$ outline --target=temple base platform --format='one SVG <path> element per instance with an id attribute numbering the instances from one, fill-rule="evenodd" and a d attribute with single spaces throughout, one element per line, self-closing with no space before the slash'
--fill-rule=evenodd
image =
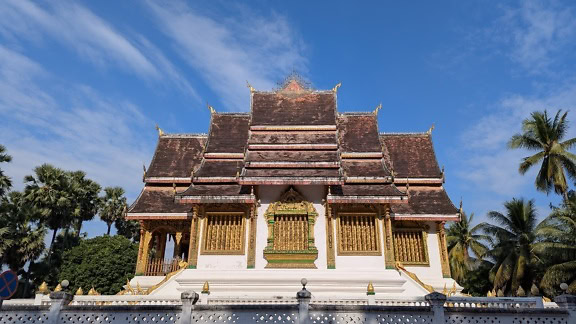
<path id="1" fill-rule="evenodd" d="M 440 292 L 447 289 L 456 289 L 458 294 L 462 288 L 456 285 L 453 279 L 447 278 L 413 278 L 404 272 L 395 270 L 363 271 L 306 269 L 272 269 L 258 270 L 254 269 L 234 270 L 210 270 L 184 269 L 172 276 L 167 280 L 162 276 L 135 276 L 130 283 L 132 287 L 140 286 L 144 291 L 153 288 L 149 295 L 179 297 L 181 292 L 188 291 L 201 292 L 207 281 L 211 297 L 288 298 L 295 297 L 295 292 L 301 289 L 300 279 L 306 278 L 308 282 L 307 288 L 315 298 L 352 298 L 366 296 L 369 283 L 373 285 L 375 293 L 379 296 L 394 297 L 424 296 L 429 293 L 431 288 Z"/>

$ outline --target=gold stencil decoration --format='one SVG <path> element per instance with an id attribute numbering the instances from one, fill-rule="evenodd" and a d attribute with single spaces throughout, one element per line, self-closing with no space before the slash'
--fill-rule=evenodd
<path id="1" fill-rule="evenodd" d="M 314 226 L 316 218 L 318 215 L 312 203 L 305 200 L 303 196 L 291 187 L 281 196 L 279 201 L 270 204 L 265 214 L 268 226 L 268 243 L 264 251 L 264 256 L 268 263 L 265 268 L 316 268 L 314 262 L 317 258 L 318 252 L 315 246 L 314 235 Z"/>

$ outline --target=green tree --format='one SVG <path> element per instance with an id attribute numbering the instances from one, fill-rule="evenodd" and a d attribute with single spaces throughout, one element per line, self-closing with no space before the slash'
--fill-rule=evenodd
<path id="1" fill-rule="evenodd" d="M 3 203 L 3 209 L 0 215 L 0 227 L 8 229 L 8 239 L 13 242 L 11 248 L 2 255 L 2 263 L 8 265 L 9 268 L 15 271 L 21 270 L 27 262 L 33 262 L 41 255 L 45 248 L 44 239 L 46 231 L 41 225 L 34 224 L 35 215 L 33 209 L 26 203 L 22 193 L 14 191 L 8 194 Z"/>
<path id="2" fill-rule="evenodd" d="M 11 242 L 9 249 L 4 251 L 0 256 L 1 263 L 6 265 L 11 269 L 17 272 L 20 276 L 23 284 L 17 295 L 19 297 L 28 297 L 32 295 L 30 288 L 30 266 L 26 270 L 25 265 L 28 263 L 32 266 L 44 251 L 45 246 L 44 241 L 46 230 L 42 225 L 35 222 L 36 216 L 35 211 L 25 200 L 21 192 L 12 191 L 3 199 L 2 206 L 0 213 L 0 228 L 4 228 L 7 230 L 5 238 Z"/>
<path id="3" fill-rule="evenodd" d="M 553 188 L 556 194 L 562 194 L 565 200 L 568 189 L 568 185 L 565 173 L 572 179 L 576 178 L 576 155 L 568 152 L 576 143 L 576 138 L 569 139 L 564 141 L 568 127 L 567 112 L 563 113 L 558 111 L 553 120 L 548 116 L 546 109 L 544 112 L 533 112 L 530 118 L 523 120 L 522 133 L 514 135 L 510 140 L 508 144 L 510 148 L 515 149 L 522 148 L 538 152 L 535 154 L 524 158 L 519 167 L 519 173 L 524 174 L 534 166 L 540 163 L 539 171 L 535 181 L 535 185 L 538 190 L 549 193 Z"/>
<path id="4" fill-rule="evenodd" d="M 56 238 L 58 230 L 66 228 L 73 222 L 73 218 L 75 207 L 73 203 L 73 198 L 70 192 L 70 178 L 65 171 L 48 164 L 44 164 L 34 169 L 35 176 L 29 175 L 25 177 L 26 186 L 25 189 L 25 196 L 27 201 L 38 210 L 40 221 L 53 231 L 53 233 L 48 254 L 48 260 L 51 260 L 54 242 Z"/>
<path id="5" fill-rule="evenodd" d="M 485 224 L 483 228 L 486 233 L 493 236 L 491 240 L 492 248 L 486 255 L 495 261 L 494 266 L 491 271 L 491 277 L 495 291 L 501 290 L 505 295 L 516 296 L 520 286 L 524 291 L 528 291 L 535 277 L 535 273 L 538 263 L 538 259 L 534 253 L 534 249 L 537 242 L 536 228 L 537 216 L 533 200 L 513 199 L 504 203 L 506 214 L 495 211 L 488 212 L 488 217 L 498 225 Z"/>
<path id="6" fill-rule="evenodd" d="M 567 199 L 563 204 L 562 208 L 554 210 L 537 228 L 537 232 L 542 240 L 535 246 L 535 251 L 546 265 L 544 274 L 540 282 L 540 286 L 547 296 L 556 296 L 562 292 L 559 288 L 560 284 L 564 282 L 569 284 L 568 293 L 576 293 L 576 193 L 570 192 Z"/>
<path id="7" fill-rule="evenodd" d="M 138 251 L 138 245 L 131 242 L 126 238 L 118 235 L 112 237 L 102 236 L 82 241 L 79 245 L 65 252 L 63 258 L 63 263 L 60 274 L 60 280 L 68 279 L 73 292 L 81 286 L 85 291 L 93 287 L 99 292 L 103 294 L 116 294 L 121 290 L 127 279 L 131 279 L 134 275 L 135 268 Z"/>
<path id="8" fill-rule="evenodd" d="M 452 276 L 458 283 L 462 283 L 472 268 L 477 268 L 477 264 L 489 249 L 485 244 L 490 238 L 486 235 L 481 233 L 484 224 L 479 224 L 472 227 L 472 222 L 475 214 L 471 214 L 469 218 L 463 213 L 459 222 L 454 222 L 450 224 L 446 232 L 447 246 Z M 469 255 L 471 250 L 475 256 Z"/>
<path id="9" fill-rule="evenodd" d="M 133 220 L 126 220 L 124 216 L 115 221 L 115 226 L 117 231 L 117 235 L 121 235 L 129 239 L 134 242 L 140 242 L 140 222 Z"/>
<path id="10" fill-rule="evenodd" d="M 99 194 L 101 190 L 101 186 L 93 180 L 86 178 L 85 172 L 81 171 L 76 171 L 68 173 L 70 180 L 70 192 L 73 202 L 74 207 L 73 216 L 73 223 L 75 231 L 79 235 L 84 221 L 92 220 L 98 212 L 100 205 L 100 201 Z"/>
<path id="11" fill-rule="evenodd" d="M 124 190 L 120 187 L 107 187 L 104 189 L 105 195 L 102 199 L 102 203 L 100 211 L 100 218 L 108 225 L 107 234 L 109 236 L 112 224 L 123 217 L 123 214 L 126 208 L 126 199 L 124 196 Z"/>
<path id="12" fill-rule="evenodd" d="M 12 184 L 10 177 L 9 177 L 5 175 L 3 170 L 1 168 L 0 171 L 0 197 L 3 197 L 10 188 L 11 188 Z M 6 153 L 6 148 L 2 145 L 0 145 L 0 163 L 4 163 L 11 162 L 12 158 L 11 156 Z"/>

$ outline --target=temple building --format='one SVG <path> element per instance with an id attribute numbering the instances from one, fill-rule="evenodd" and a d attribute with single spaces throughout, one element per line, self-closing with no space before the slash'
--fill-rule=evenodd
<path id="1" fill-rule="evenodd" d="M 422 296 L 432 291 L 447 289 L 460 290 L 450 275 L 444 227 L 446 221 L 459 221 L 461 211 L 451 201 L 444 189 L 444 172 L 438 165 L 433 146 L 431 130 L 421 133 L 384 133 L 377 123 L 378 106 L 373 112 L 342 113 L 337 110 L 338 85 L 330 90 L 314 90 L 293 76 L 275 91 L 258 91 L 249 86 L 250 113 L 219 113 L 212 108 L 209 134 L 168 134 L 159 129 L 159 139 L 153 158 L 143 177 L 144 188 L 127 212 L 127 218 L 141 222 L 141 236 L 136 275 L 130 284 L 154 294 L 179 296 L 180 292 L 190 289 L 198 291 L 208 286 L 212 296 L 251 297 L 292 296 L 300 286 L 300 278 L 306 277 L 315 296 L 329 297 L 345 293 L 350 296 L 366 294 L 368 284 L 379 294 L 393 296 Z"/>

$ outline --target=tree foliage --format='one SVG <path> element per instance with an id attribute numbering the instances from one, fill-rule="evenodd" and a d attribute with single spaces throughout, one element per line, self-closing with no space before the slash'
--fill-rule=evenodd
<path id="1" fill-rule="evenodd" d="M 533 112 L 530 118 L 523 120 L 522 134 L 517 134 L 512 137 L 508 143 L 509 147 L 515 149 L 521 148 L 538 152 L 535 154 L 524 158 L 519 167 L 519 172 L 523 174 L 536 165 L 540 163 L 539 171 L 535 181 L 535 185 L 538 190 L 548 193 L 553 189 L 557 193 L 565 196 L 568 190 L 568 183 L 566 177 L 566 172 L 571 179 L 576 179 L 576 156 L 568 151 L 576 144 L 576 137 L 563 141 L 566 136 L 568 128 L 567 112 L 558 111 L 553 120 L 549 117 L 546 110 L 543 112 Z"/>
<path id="2" fill-rule="evenodd" d="M 3 197 L 6 193 L 11 187 L 12 185 L 11 178 L 4 174 L 4 170 L 0 169 L 0 197 Z M 6 153 L 6 148 L 2 145 L 0 145 L 0 163 L 4 163 L 11 162 L 12 158 L 11 156 Z"/>
<path id="3" fill-rule="evenodd" d="M 100 211 L 100 218 L 108 225 L 107 234 L 109 236 L 112 224 L 123 217 L 123 214 L 126 209 L 127 202 L 124 196 L 124 190 L 120 187 L 108 187 L 104 189 L 105 194 L 102 199 L 102 203 Z"/>
<path id="4" fill-rule="evenodd" d="M 506 214 L 495 211 L 488 212 L 488 217 L 497 224 L 484 224 L 484 231 L 491 236 L 492 249 L 486 255 L 494 261 L 494 266 L 491 271 L 491 277 L 495 291 L 501 290 L 505 295 L 516 296 L 521 286 L 524 291 L 529 290 L 535 278 L 535 272 L 537 268 L 538 260 L 534 252 L 537 241 L 536 229 L 537 223 L 537 216 L 533 200 L 513 199 L 504 203 Z"/>
<path id="5" fill-rule="evenodd" d="M 471 225 L 475 214 L 471 214 L 469 218 L 464 212 L 459 222 L 454 222 L 450 224 L 446 232 L 447 247 L 452 276 L 458 283 L 463 283 L 471 270 L 478 267 L 478 263 L 487 252 L 489 248 L 484 244 L 488 240 L 488 236 L 482 234 L 483 224 L 479 224 L 473 227 Z M 470 255 L 469 251 L 473 252 L 474 256 Z"/>
<path id="6" fill-rule="evenodd" d="M 73 292 L 80 287 L 85 291 L 93 287 L 102 294 L 115 294 L 121 290 L 127 279 L 131 279 L 134 276 L 136 261 L 138 253 L 138 246 L 123 236 L 102 236 L 84 240 L 77 246 L 65 252 L 63 256 L 63 262 L 60 274 L 60 280 L 66 279 L 70 281 L 70 286 Z"/>

